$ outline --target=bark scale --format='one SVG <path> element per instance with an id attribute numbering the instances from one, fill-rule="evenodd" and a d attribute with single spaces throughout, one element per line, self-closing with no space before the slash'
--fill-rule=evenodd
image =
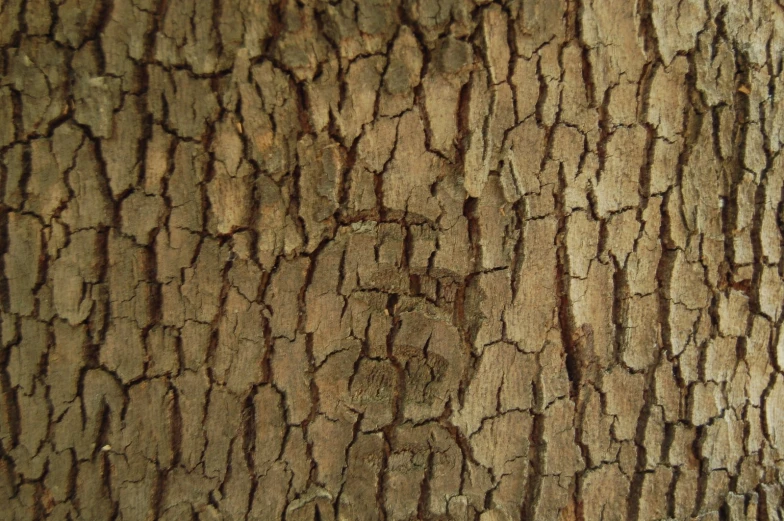
<path id="1" fill-rule="evenodd" d="M 784 473 L 784 285 L 782 199 L 784 192 L 784 8 L 774 1 L 480 0 L 302 0 L 6 0 L 0 8 L 0 388 L 0 518 L 15 520 L 514 520 L 783 519 Z"/>

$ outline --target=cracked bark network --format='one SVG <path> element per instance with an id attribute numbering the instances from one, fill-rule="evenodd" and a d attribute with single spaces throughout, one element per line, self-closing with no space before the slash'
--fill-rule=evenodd
<path id="1" fill-rule="evenodd" d="M 0 9 L 0 518 L 16 521 L 287 520 L 291 521 L 784 520 L 784 219 L 784 8 L 774 0 L 475 0 L 4 0 Z"/>

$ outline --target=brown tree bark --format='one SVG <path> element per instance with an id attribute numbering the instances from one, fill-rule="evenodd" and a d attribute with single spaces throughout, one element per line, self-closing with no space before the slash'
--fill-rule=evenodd
<path id="1" fill-rule="evenodd" d="M 0 518 L 11 520 L 385 520 L 784 520 L 784 285 L 782 199 L 784 192 L 784 8 L 772 0 L 475 0 L 5 0 L 0 7 L 0 325 Z"/>

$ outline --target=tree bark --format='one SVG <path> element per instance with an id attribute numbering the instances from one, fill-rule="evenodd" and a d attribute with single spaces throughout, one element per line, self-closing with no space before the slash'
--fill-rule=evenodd
<path id="1" fill-rule="evenodd" d="M 379 520 L 784 520 L 784 285 L 782 199 L 784 192 L 784 8 L 773 0 L 511 0 L 495 3 L 479 0 L 5 0 L 0 8 L 0 325 L 0 518 L 14 520 Z"/>

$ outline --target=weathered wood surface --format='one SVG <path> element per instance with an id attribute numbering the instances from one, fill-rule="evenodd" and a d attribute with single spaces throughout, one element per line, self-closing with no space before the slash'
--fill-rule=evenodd
<path id="1" fill-rule="evenodd" d="M 782 198 L 784 191 L 784 7 L 772 0 L 508 0 L 339 0 L 4 0 L 0 5 L 0 325 L 0 518 L 7 520 L 481 520 L 782 520 L 784 516 L 784 284 Z"/>

